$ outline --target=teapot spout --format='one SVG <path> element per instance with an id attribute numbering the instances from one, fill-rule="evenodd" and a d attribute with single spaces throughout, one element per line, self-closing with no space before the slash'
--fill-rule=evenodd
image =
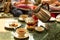
<path id="1" fill-rule="evenodd" d="M 45 5 L 47 9 L 49 12 L 49 4 L 47 3 L 43 4 L 42 2 L 41 4 L 39 4 L 35 10 L 33 10 L 34 13 L 38 13 L 42 7 L 43 9 Z"/>
<path id="2" fill-rule="evenodd" d="M 42 4 L 39 4 L 35 10 L 33 10 L 34 13 L 38 13 L 39 12 L 41 7 L 42 7 Z"/>

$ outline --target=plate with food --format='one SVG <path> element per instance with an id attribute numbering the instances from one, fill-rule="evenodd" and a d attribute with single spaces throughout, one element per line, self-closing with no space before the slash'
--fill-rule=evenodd
<path id="1" fill-rule="evenodd" d="M 35 27 L 35 30 L 38 32 L 43 32 L 45 30 L 44 27 Z"/>
<path id="2" fill-rule="evenodd" d="M 29 17 L 27 16 L 29 15 L 20 15 L 19 20 L 21 21 L 25 21 L 25 18 Z"/>
<path id="3" fill-rule="evenodd" d="M 22 39 L 29 38 L 29 34 L 27 30 L 28 29 L 23 28 L 19 28 L 15 30 L 17 31 L 12 33 L 16 40 L 17 39 Z"/>
<path id="4" fill-rule="evenodd" d="M 21 26 L 21 23 L 20 23 L 16 21 L 10 21 L 5 23 L 5 28 L 10 29 L 14 29 Z"/>

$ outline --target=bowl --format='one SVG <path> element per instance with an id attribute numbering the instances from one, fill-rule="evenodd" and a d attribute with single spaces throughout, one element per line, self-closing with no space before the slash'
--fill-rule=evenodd
<path id="1" fill-rule="evenodd" d="M 59 22 L 60 22 L 60 18 L 56 18 L 56 21 Z"/>
<path id="2" fill-rule="evenodd" d="M 29 17 L 27 16 L 29 15 L 20 15 L 19 20 L 21 21 L 25 21 L 25 18 Z"/>
<path id="3" fill-rule="evenodd" d="M 56 16 L 56 21 L 59 22 L 60 22 L 60 14 Z"/>
<path id="4" fill-rule="evenodd" d="M 30 32 L 31 31 L 35 30 L 35 26 L 27 26 L 27 28 Z"/>
<path id="5" fill-rule="evenodd" d="M 26 23 L 34 23 L 34 19 L 31 17 L 27 17 L 25 20 Z"/>
<path id="6" fill-rule="evenodd" d="M 34 26 L 36 24 L 35 20 L 31 17 L 29 17 L 25 19 L 25 23 L 26 22 L 28 26 Z"/>
<path id="7" fill-rule="evenodd" d="M 43 32 L 44 30 L 44 28 L 42 27 L 35 27 L 35 30 L 39 32 Z"/>

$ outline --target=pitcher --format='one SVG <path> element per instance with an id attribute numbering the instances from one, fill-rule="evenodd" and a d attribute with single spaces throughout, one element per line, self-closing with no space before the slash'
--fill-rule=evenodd
<path id="1" fill-rule="evenodd" d="M 39 4 L 35 10 L 31 10 L 34 14 L 35 15 L 39 18 L 38 19 L 42 21 L 43 22 L 49 21 L 50 17 L 51 18 L 49 10 L 49 6 L 46 2 L 46 4 Z M 48 10 L 44 9 L 43 6 L 46 5 L 47 5 Z"/>

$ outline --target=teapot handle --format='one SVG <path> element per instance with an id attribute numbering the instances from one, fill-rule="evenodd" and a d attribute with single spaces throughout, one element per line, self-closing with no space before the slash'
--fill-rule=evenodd
<path id="1" fill-rule="evenodd" d="M 49 12 L 49 4 L 48 3 L 44 3 L 43 5 L 43 2 L 41 7 L 43 7 L 45 4 L 48 9 Z"/>
<path id="2" fill-rule="evenodd" d="M 43 4 L 42 2 L 41 4 L 39 4 L 35 10 L 32 10 L 30 9 L 31 12 L 38 13 L 43 6 L 46 5 L 47 5 L 48 10 L 49 12 L 49 4 L 47 3 Z"/>

